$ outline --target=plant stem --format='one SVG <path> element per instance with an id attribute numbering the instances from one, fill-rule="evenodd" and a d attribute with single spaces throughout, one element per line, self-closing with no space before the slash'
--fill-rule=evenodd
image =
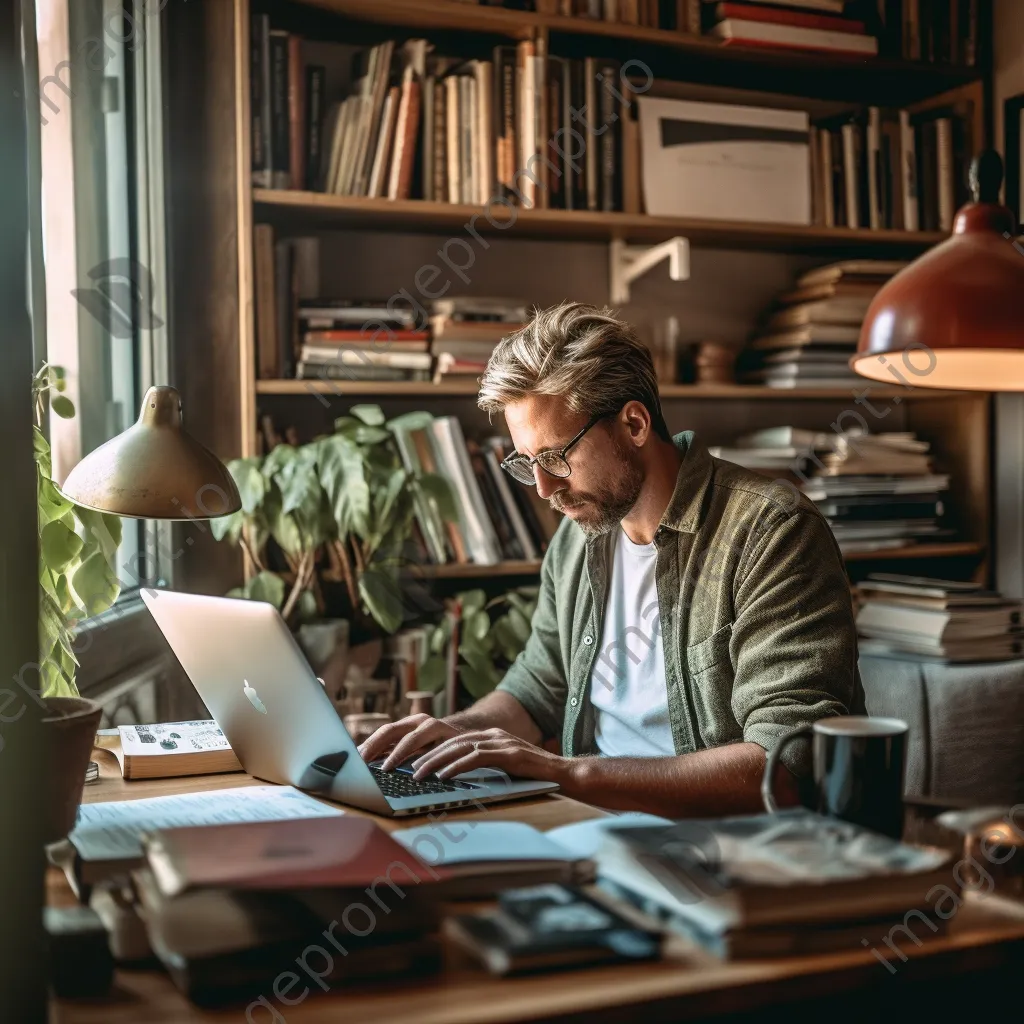
<path id="1" fill-rule="evenodd" d="M 249 542 L 247 535 L 247 531 L 244 526 L 240 535 L 240 542 L 243 549 L 250 560 L 257 569 L 262 572 L 267 570 Z"/>
<path id="2" fill-rule="evenodd" d="M 336 539 L 331 542 L 340 562 L 346 587 L 353 612 L 358 609 L 356 588 L 345 542 L 340 539 Z"/>
<path id="3" fill-rule="evenodd" d="M 297 565 L 294 584 L 282 610 L 282 617 L 287 621 L 293 611 L 301 593 L 307 586 L 309 582 L 309 576 L 313 569 L 315 555 L 311 550 L 303 553 Z"/>

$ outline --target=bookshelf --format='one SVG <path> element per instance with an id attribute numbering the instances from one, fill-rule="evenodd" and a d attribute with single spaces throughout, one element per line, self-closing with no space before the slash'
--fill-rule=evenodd
<path id="1" fill-rule="evenodd" d="M 505 209 L 491 207 L 492 225 L 478 205 L 341 196 L 305 191 L 253 189 L 250 169 L 249 0 L 234 0 L 234 142 L 237 207 L 239 417 L 242 455 L 256 454 L 257 403 L 324 406 L 329 395 L 332 416 L 342 411 L 346 398 L 379 400 L 387 413 L 415 408 L 472 417 L 476 382 L 343 382 L 255 379 L 253 223 L 268 223 L 282 233 L 439 235 L 464 230 L 469 221 L 499 247 L 498 236 L 550 243 L 657 242 L 683 234 L 695 248 L 743 253 L 783 254 L 826 261 L 847 258 L 914 258 L 945 238 L 943 233 L 656 217 L 637 213 L 518 209 L 511 229 Z M 390 36 L 425 34 L 442 41 L 543 40 L 549 51 L 644 59 L 659 76 L 709 87 L 729 86 L 820 101 L 872 102 L 918 110 L 964 98 L 974 103 L 974 139 L 986 139 L 991 132 L 986 69 L 878 58 L 864 59 L 723 45 L 712 39 L 658 29 L 488 7 L 451 0 L 306 0 L 302 3 L 263 4 L 258 10 L 282 10 L 293 30 L 316 32 L 337 19 L 361 46 Z M 888 405 L 893 413 L 881 429 L 916 430 L 933 442 L 936 453 L 954 477 L 958 541 L 847 555 L 852 576 L 871 567 L 896 571 L 903 560 L 940 576 L 948 565 L 980 580 L 988 579 L 991 536 L 991 399 L 989 394 L 875 386 L 871 398 Z M 787 421 L 824 428 L 845 410 L 858 408 L 850 389 L 823 388 L 792 390 L 740 385 L 700 386 L 665 383 L 661 392 L 670 426 L 743 423 L 744 428 Z M 538 562 L 504 562 L 497 565 L 423 566 L 423 577 L 439 581 L 537 575 Z"/>

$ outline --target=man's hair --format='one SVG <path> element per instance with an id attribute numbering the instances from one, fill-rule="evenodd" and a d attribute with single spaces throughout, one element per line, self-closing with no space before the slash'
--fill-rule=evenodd
<path id="1" fill-rule="evenodd" d="M 508 405 L 531 395 L 551 395 L 563 397 L 571 410 L 593 414 L 618 412 L 630 399 L 641 402 L 649 412 L 654 430 L 663 440 L 672 440 L 660 404 L 658 384 L 651 354 L 629 324 L 615 317 L 609 309 L 577 302 L 567 302 L 536 313 L 525 327 L 501 340 L 492 353 L 481 380 L 477 406 L 489 414 L 503 410 Z"/>

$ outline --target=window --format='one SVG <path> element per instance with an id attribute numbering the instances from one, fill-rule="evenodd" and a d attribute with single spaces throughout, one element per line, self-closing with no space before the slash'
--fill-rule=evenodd
<path id="1" fill-rule="evenodd" d="M 62 480 L 79 459 L 130 425 L 137 415 L 142 394 L 153 381 L 166 380 L 167 350 L 163 273 L 162 166 L 159 124 L 160 12 L 167 0 L 127 3 L 118 0 L 35 0 L 39 93 L 39 148 L 41 167 L 41 248 L 37 260 L 44 286 L 34 290 L 36 357 L 64 367 L 77 416 L 67 421 L 51 415 L 50 429 L 55 479 Z M 118 561 L 123 600 L 130 600 L 140 584 L 160 578 L 161 525 L 125 519 Z"/>

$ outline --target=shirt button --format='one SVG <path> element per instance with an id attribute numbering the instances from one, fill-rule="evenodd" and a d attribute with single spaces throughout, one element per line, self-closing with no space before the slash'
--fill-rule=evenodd
<path id="1" fill-rule="evenodd" d="M 584 644 L 590 646 L 593 642 L 593 637 L 590 635 L 584 635 L 583 640 Z"/>
<path id="2" fill-rule="evenodd" d="M 571 707 L 576 707 L 578 703 L 578 699 L 576 697 L 572 697 L 569 702 Z"/>

